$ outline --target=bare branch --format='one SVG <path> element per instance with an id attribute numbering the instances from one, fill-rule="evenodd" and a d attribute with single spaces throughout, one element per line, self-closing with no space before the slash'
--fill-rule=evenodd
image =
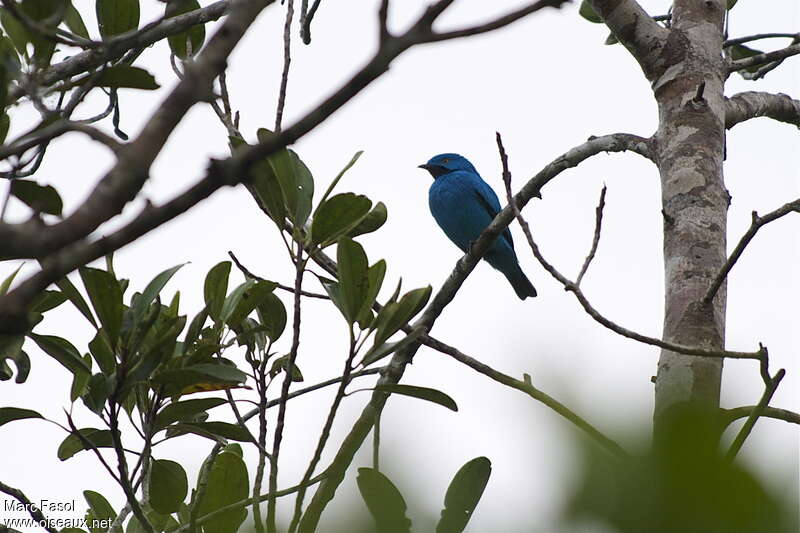
<path id="1" fill-rule="evenodd" d="M 95 128 L 83 123 L 65 120 L 62 120 L 36 131 L 35 135 L 25 134 L 15 141 L 0 147 L 0 160 L 4 160 L 11 156 L 20 156 L 30 149 L 40 145 L 46 143 L 63 134 L 71 131 L 83 133 L 92 139 L 103 144 L 115 153 L 119 151 L 122 145 L 114 138 Z"/>
<path id="2" fill-rule="evenodd" d="M 723 46 L 725 48 L 739 44 L 770 38 L 785 38 L 800 39 L 800 33 L 762 33 L 728 40 L 724 41 Z"/>
<path id="3" fill-rule="evenodd" d="M 781 368 L 765 387 L 765 390 L 758 404 L 751 410 L 746 421 L 726 454 L 726 460 L 731 461 L 734 459 L 752 430 L 757 420 L 763 413 L 785 374 L 785 370 Z"/>
<path id="4" fill-rule="evenodd" d="M 262 281 L 267 281 L 266 279 L 253 273 L 241 263 L 232 251 L 229 251 L 228 254 L 239 269 L 247 278 Z M 301 295 L 307 297 L 329 300 L 329 296 L 323 294 L 304 291 L 301 291 Z M 295 288 L 278 283 L 276 287 L 288 292 L 294 293 Z"/>
<path id="5" fill-rule="evenodd" d="M 711 302 L 714 297 L 729 273 L 740 257 L 749 243 L 761 227 L 790 213 L 795 212 L 800 212 L 800 199 L 796 199 L 773 211 L 760 218 L 756 211 L 752 211 L 752 221 L 750 227 L 740 240 L 733 252 L 713 281 L 703 298 L 703 303 L 707 304 Z"/>
<path id="6" fill-rule="evenodd" d="M 573 424 L 585 433 L 613 455 L 623 457 L 628 455 L 620 445 L 605 435 L 581 417 L 560 402 L 533 386 L 529 375 L 525 373 L 523 381 L 517 379 L 498 371 L 487 365 L 461 352 L 455 348 L 424 334 L 422 338 L 423 344 L 449 356 L 478 372 L 502 384 L 528 394 L 533 399 L 542 403 Z"/>
<path id="7" fill-rule="evenodd" d="M 307 6 L 307 0 L 303 0 L 304 7 L 300 30 L 301 38 L 306 45 L 310 44 L 311 40 L 311 23 L 319 7 L 321 0 L 315 0 L 310 9 L 306 13 L 305 6 Z"/>
<path id="8" fill-rule="evenodd" d="M 605 198 L 607 187 L 604 185 L 601 191 L 600 197 L 596 211 L 596 216 L 595 229 L 591 248 L 574 283 L 579 286 L 593 259 L 594 259 L 599 243 L 601 233 L 604 205 L 605 207 Z"/>
<path id="9" fill-rule="evenodd" d="M 759 417 L 786 421 L 789 423 L 800 425 L 800 413 L 793 412 L 788 410 L 770 407 L 765 407 Z M 724 420 L 725 427 L 734 421 L 743 418 L 749 417 L 754 410 L 758 409 L 757 405 L 752 406 L 745 406 L 728 409 L 721 409 Z"/>
<path id="10" fill-rule="evenodd" d="M 756 55 L 732 61 L 728 64 L 728 74 L 748 68 L 759 66 L 800 54 L 800 44 L 794 44 L 782 49 L 766 53 Z"/>
<path id="11" fill-rule="evenodd" d="M 725 121 L 727 130 L 744 121 L 759 117 L 766 117 L 800 127 L 800 101 L 796 100 L 785 94 L 774 94 L 762 92 L 749 91 L 736 94 L 725 101 L 726 108 Z"/>

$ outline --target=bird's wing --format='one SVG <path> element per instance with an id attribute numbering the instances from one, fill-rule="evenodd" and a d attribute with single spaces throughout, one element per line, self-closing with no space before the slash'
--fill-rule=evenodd
<path id="1" fill-rule="evenodd" d="M 480 205 L 484 208 L 489 215 L 490 219 L 494 219 L 501 209 L 498 198 L 493 189 L 484 181 L 480 177 L 475 182 L 475 186 L 474 191 L 478 200 Z M 514 246 L 510 230 L 508 227 L 500 234 L 501 238 L 505 238 L 512 249 Z"/>

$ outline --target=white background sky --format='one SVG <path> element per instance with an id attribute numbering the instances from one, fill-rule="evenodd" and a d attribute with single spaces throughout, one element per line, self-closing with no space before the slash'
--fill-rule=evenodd
<path id="1" fill-rule="evenodd" d="M 502 198 L 503 194 L 493 132 L 502 132 L 517 188 L 552 159 L 591 136 L 623 131 L 649 137 L 657 126 L 656 106 L 647 82 L 622 46 L 603 46 L 608 30 L 579 18 L 576 3 L 559 11 L 547 10 L 493 34 L 412 49 L 351 103 L 294 146 L 316 177 L 317 197 L 357 149 L 366 152 L 338 187 L 387 203 L 390 218 L 380 232 L 361 238 L 371 262 L 385 257 L 389 267 L 381 298 L 387 297 L 400 276 L 406 289 L 431 284 L 436 291 L 461 255 L 434 223 L 426 205 L 430 175 L 415 167 L 437 153 L 453 150 L 467 156 Z M 517 391 L 508 390 L 440 354 L 422 348 L 402 382 L 439 388 L 459 402 L 458 414 L 417 400 L 393 397 L 384 412 L 382 441 L 394 450 L 385 470 L 405 495 L 418 531 L 431 530 L 451 476 L 468 459 L 485 454 L 493 463 L 492 477 L 469 530 L 515 532 L 528 523 L 546 532 L 555 521 L 576 474 L 574 431 L 566 421 Z M 612 437 L 632 445 L 631 427 L 650 423 L 658 350 L 614 335 L 593 322 L 532 257 L 518 228 L 512 227 L 521 263 L 540 295 L 521 303 L 500 274 L 481 263 L 437 323 L 431 334 L 510 375 L 531 374 L 535 385 L 562 401 Z M 600 250 L 584 282 L 584 291 L 602 313 L 629 328 L 658 338 L 663 320 L 662 250 L 659 178 L 655 167 L 638 155 L 600 155 L 557 177 L 525 211 L 544 255 L 566 274 L 574 277 L 590 246 L 597 198 L 604 182 L 609 187 Z M 116 254 L 116 269 L 138 291 L 160 270 L 189 261 L 163 292 L 167 298 L 180 289 L 182 312 L 193 316 L 202 306 L 202 281 L 208 269 L 234 251 L 253 272 L 289 284 L 293 272 L 276 232 L 242 188 L 223 190 L 197 208 Z M 730 275 L 727 344 L 733 350 L 754 350 L 759 340 L 769 346 L 773 371 L 783 366 L 788 372 L 771 405 L 798 410 L 799 378 L 797 320 L 799 242 L 797 216 L 789 216 L 761 230 Z M 324 1 L 314 22 L 312 46 L 303 46 L 295 34 L 285 122 L 287 126 L 339 86 L 376 49 L 375 3 L 339 3 Z M 731 194 L 729 250 L 748 227 L 752 209 L 764 214 L 798 197 L 797 128 L 760 119 L 737 126 L 728 136 L 726 183 Z M 51 424 L 29 420 L 0 427 L 0 480 L 25 491 L 34 500 L 79 500 L 84 488 L 103 492 L 118 510 L 125 497 L 88 452 L 59 463 L 55 450 L 66 434 Z M 252 139 L 258 126 L 272 128 L 282 61 L 284 10 L 275 4 L 266 11 L 231 58 L 228 78 L 234 107 L 241 111 L 241 130 Z M 154 166 L 144 194 L 154 202 L 164 202 L 202 176 L 209 157 L 226 155 L 226 133 L 208 106 L 196 106 L 177 129 Z M 37 180 L 57 186 L 69 212 L 112 163 L 107 152 L 72 134 L 52 144 Z M 330 304 L 314 300 L 305 302 L 299 364 L 309 384 L 339 374 L 346 352 L 345 322 Z M 797 494 L 798 448 L 797 427 L 761 419 L 740 455 L 780 492 Z M 26 384 L 1 383 L 0 405 L 33 408 L 61 422 L 68 402 L 70 375 L 28 342 L 33 368 Z M 327 412 L 332 390 L 291 401 L 280 486 L 293 485 L 300 477 Z M 731 36 L 798 29 L 798 6 L 794 0 L 741 0 L 732 12 Z M 134 135 L 174 83 L 165 42 L 146 51 L 139 63 L 152 71 L 163 88 L 159 94 L 121 91 L 122 129 Z M 723 407 L 756 404 L 763 388 L 755 363 L 728 361 L 723 379 Z M 799 59 L 793 58 L 757 84 L 732 75 L 725 94 L 757 89 L 800 96 Z M 482 21 L 512 9 L 522 2 L 461 0 L 441 19 L 441 29 Z M 92 334 L 86 321 L 66 304 L 49 315 L 36 331 L 68 337 L 83 351 Z M 188 467 L 191 481 L 211 442 L 186 436 L 158 448 L 155 457 L 177 460 Z M 362 392 L 344 400 L 329 447 L 334 451 L 369 396 Z M 403 29 L 426 4 L 395 1 L 390 20 L 392 29 Z M 32 124 L 36 117 L 25 104 L 12 112 L 13 132 Z M 159 16 L 160 2 L 143 0 L 143 22 Z M 99 424 L 80 402 L 74 408 L 79 425 Z M 92 29 L 94 1 L 75 0 Z M 652 15 L 666 12 L 668 1 L 642 2 Z M 87 117 L 106 103 L 94 98 L 77 113 Z M 351 475 L 340 490 L 343 502 L 354 495 L 355 483 Z M 365 446 L 353 465 L 369 466 L 369 446 Z M 212 419 L 229 419 L 228 409 L 212 410 Z M 312 275 L 306 277 L 309 290 L 321 291 Z M 1 277 L 18 263 L 0 263 Z M 279 342 L 279 350 L 289 351 L 289 334 Z M 16 204 L 10 218 L 17 219 L 25 212 Z M 139 202 L 124 212 L 128 218 L 138 210 Z M 786 41 L 763 42 L 771 50 Z M 251 477 L 256 455 L 250 454 Z"/>

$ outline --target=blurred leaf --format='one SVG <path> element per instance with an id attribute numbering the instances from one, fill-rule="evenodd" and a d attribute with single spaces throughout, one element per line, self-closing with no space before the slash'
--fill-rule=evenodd
<path id="1" fill-rule="evenodd" d="M 22 267 L 25 263 L 20 263 L 14 271 L 0 283 L 0 296 L 5 295 L 8 291 L 11 284 Z"/>
<path id="2" fill-rule="evenodd" d="M 66 276 L 54 283 L 61 289 L 62 293 L 66 295 L 68 299 L 95 328 L 98 327 L 89 307 L 85 300 L 71 281 Z"/>
<path id="3" fill-rule="evenodd" d="M 11 181 L 10 188 L 11 194 L 33 210 L 38 213 L 44 213 L 58 216 L 62 215 L 63 202 L 55 188 L 49 185 L 43 186 L 33 181 L 17 179 Z"/>
<path id="4" fill-rule="evenodd" d="M 164 385 L 169 394 L 173 394 L 191 385 L 202 383 L 216 383 L 226 385 L 230 384 L 235 385 L 246 381 L 247 375 L 235 367 L 219 363 L 217 364 L 198 364 L 179 369 L 163 370 L 152 377 L 152 383 L 160 385 Z"/>
<path id="5" fill-rule="evenodd" d="M 731 46 L 727 49 L 732 59 L 737 60 L 761 54 L 764 52 L 756 50 L 740 44 L 736 44 Z M 753 73 L 757 72 L 763 65 L 759 65 L 741 69 L 746 72 Z"/>
<path id="6" fill-rule="evenodd" d="M 206 320 L 208 319 L 208 314 L 205 308 L 199 312 L 192 320 L 187 331 L 184 342 L 184 349 L 185 349 L 192 345 L 198 338 Z"/>
<path id="7" fill-rule="evenodd" d="M 366 255 L 361 245 L 349 238 L 344 237 L 339 239 L 337 246 L 337 256 L 340 298 L 343 313 L 348 323 L 352 325 L 358 317 L 369 290 L 368 264 Z"/>
<path id="8" fill-rule="evenodd" d="M 206 490 L 196 505 L 198 518 L 228 505 L 247 498 L 249 490 L 249 480 L 246 466 L 240 455 L 223 450 L 214 460 L 208 472 Z M 247 516 L 247 510 L 243 508 L 238 508 L 223 513 L 204 523 L 203 531 L 217 533 L 235 533 Z"/>
<path id="9" fill-rule="evenodd" d="M 286 216 L 286 211 L 283 201 L 283 193 L 273 170 L 268 161 L 264 160 L 258 162 L 250 168 L 252 181 L 248 188 L 258 201 L 261 206 L 275 223 L 282 232 Z M 234 154 L 249 146 L 243 139 L 231 136 L 229 138 Z"/>
<path id="10" fill-rule="evenodd" d="M 206 307 L 209 316 L 216 321 L 219 321 L 221 312 L 227 291 L 228 281 L 232 262 L 224 261 L 219 263 L 210 269 L 205 279 L 204 288 L 204 295 Z"/>
<path id="11" fill-rule="evenodd" d="M 4 143 L 7 137 L 8 132 L 10 128 L 10 117 L 4 108 L 0 113 L 0 144 Z M 5 103 L 5 92 L 1 95 L 0 104 Z"/>
<path id="12" fill-rule="evenodd" d="M 19 9 L 23 14 L 36 21 L 48 28 L 54 30 L 60 23 L 66 12 L 66 0 L 22 0 L 19 4 Z M 55 49 L 55 40 L 47 36 L 31 32 L 26 29 L 27 41 L 34 45 L 34 58 L 37 65 L 41 67 L 49 65 L 52 56 Z"/>
<path id="13" fill-rule="evenodd" d="M 390 343 L 386 342 L 372 346 L 364 356 L 359 364 L 364 367 L 368 366 L 381 359 L 395 352 L 416 341 L 423 332 L 423 329 L 417 328 L 397 342 Z"/>
<path id="14" fill-rule="evenodd" d="M 81 372 L 73 375 L 73 381 L 70 390 L 70 401 L 74 402 L 79 398 L 83 396 L 86 392 L 91 375 L 90 373 Z M 90 354 L 84 354 L 83 359 L 87 366 L 92 367 L 92 360 Z"/>
<path id="15" fill-rule="evenodd" d="M 149 482 L 150 505 L 159 513 L 166 514 L 177 512 L 188 491 L 188 479 L 182 466 L 174 461 L 164 460 L 157 460 L 152 463 Z"/>
<path id="16" fill-rule="evenodd" d="M 179 420 L 188 420 L 195 415 L 228 402 L 222 398 L 204 398 L 181 401 L 169 404 L 160 411 L 157 415 L 154 422 L 154 427 L 156 431 L 164 428 L 170 424 Z"/>
<path id="17" fill-rule="evenodd" d="M 737 0 L 727 0 L 726 7 L 727 10 L 729 10 L 733 8 L 736 4 L 739 1 Z"/>
<path id="18" fill-rule="evenodd" d="M 266 328 L 266 334 L 273 343 L 280 337 L 284 330 L 287 322 L 287 313 L 284 305 L 277 295 L 272 292 L 257 306 L 257 311 L 260 324 Z"/>
<path id="19" fill-rule="evenodd" d="M 613 33 L 609 33 L 609 34 L 604 43 L 606 45 L 613 45 L 618 43 L 619 42 L 615 35 Z"/>
<path id="20" fill-rule="evenodd" d="M 582 0 L 579 10 L 580 16 L 593 23 L 601 23 L 604 21 L 602 19 L 594 10 L 589 4 L 587 0 Z"/>
<path id="21" fill-rule="evenodd" d="M 16 383 L 24 383 L 30 371 L 30 361 L 27 354 L 22 349 L 24 341 L 24 335 L 16 335 L 0 334 L 0 381 L 5 381 L 10 379 L 14 374 L 7 362 L 8 360 L 13 361 L 16 368 Z"/>
<path id="22" fill-rule="evenodd" d="M 107 377 L 101 373 L 96 373 L 90 377 L 88 383 L 86 391 L 82 397 L 82 399 L 86 407 L 96 414 L 101 414 L 111 391 L 110 391 Z"/>
<path id="23" fill-rule="evenodd" d="M 193 433 L 214 440 L 218 437 L 245 442 L 253 442 L 253 438 L 247 429 L 235 424 L 214 421 L 212 422 L 179 422 L 168 427 L 177 430 L 181 433 Z"/>
<path id="24" fill-rule="evenodd" d="M 181 59 L 187 59 L 190 55 L 194 56 L 200 51 L 205 39 L 205 27 L 202 23 L 191 27 L 186 31 L 169 36 L 168 40 L 171 52 Z M 168 0 L 165 12 L 165 17 L 169 18 L 196 10 L 201 8 L 197 0 Z"/>
<path id="25" fill-rule="evenodd" d="M 0 8 L 0 20 L 6 33 L 18 52 L 23 56 L 27 56 L 27 52 L 26 48 L 28 41 L 28 33 L 24 26 L 5 8 Z"/>
<path id="26" fill-rule="evenodd" d="M 64 22 L 70 31 L 75 34 L 86 39 L 89 39 L 89 34 L 81 15 L 70 0 L 69 0 L 64 18 Z"/>
<path id="27" fill-rule="evenodd" d="M 87 267 L 80 267 L 79 273 L 92 305 L 112 348 L 116 344 L 122 323 L 123 311 L 123 294 L 119 283 L 113 274 L 99 269 Z"/>
<path id="28" fill-rule="evenodd" d="M 436 533 L 461 533 L 465 528 L 482 496 L 491 474 L 491 463 L 487 457 L 478 457 L 464 464 L 455 475 L 447 490 L 445 498 L 445 507 L 441 513 L 441 517 L 436 529 Z"/>
<path id="29" fill-rule="evenodd" d="M 221 319 L 230 326 L 239 324 L 263 302 L 264 302 L 269 294 L 277 287 L 277 283 L 269 281 L 264 281 L 248 280 L 233 291 L 225 300 L 221 313 Z"/>
<path id="30" fill-rule="evenodd" d="M 358 469 L 357 484 L 362 497 L 375 521 L 377 533 L 410 533 L 411 522 L 405 515 L 407 508 L 406 502 L 397 488 L 385 475 L 375 469 L 362 467 Z"/>
<path id="31" fill-rule="evenodd" d="M 103 38 L 106 39 L 115 35 L 134 30 L 138 28 L 140 13 L 139 0 L 96 0 L 96 14 L 100 33 Z"/>
<path id="32" fill-rule="evenodd" d="M 347 235 L 352 238 L 359 235 L 373 232 L 380 228 L 387 220 L 387 210 L 385 206 L 382 202 L 378 202 L 373 208 L 358 224 L 355 228 L 349 231 Z"/>
<path id="33" fill-rule="evenodd" d="M 41 335 L 30 333 L 29 336 L 43 351 L 55 359 L 72 373 L 81 372 L 90 372 L 91 370 L 86 364 L 77 350 L 70 342 L 65 339 L 55 336 L 45 335 Z"/>
<path id="34" fill-rule="evenodd" d="M 44 417 L 36 411 L 28 409 L 12 407 L 2 407 L 0 410 L 0 426 L 12 421 L 35 418 L 44 419 Z"/>
<path id="35" fill-rule="evenodd" d="M 96 77 L 93 75 L 88 75 L 78 79 L 67 85 L 66 88 L 69 88 L 81 86 L 90 81 L 93 86 L 117 89 L 123 88 L 145 90 L 155 90 L 160 88 L 153 75 L 143 68 L 124 65 L 117 65 L 105 69 Z"/>
<path id="36" fill-rule="evenodd" d="M 344 193 L 333 196 L 318 206 L 312 222 L 310 235 L 312 244 L 317 244 L 323 247 L 336 241 L 340 236 L 345 235 L 359 224 L 367 214 L 373 203 L 365 196 L 352 193 Z"/>
<path id="37" fill-rule="evenodd" d="M 374 390 L 380 392 L 385 392 L 407 396 L 425 400 L 435 403 L 454 411 L 459 411 L 456 402 L 448 395 L 438 390 L 430 388 L 416 386 L 397 384 L 381 384 L 375 386 Z"/>
<path id="38" fill-rule="evenodd" d="M 113 444 L 112 435 L 110 430 L 102 430 L 94 428 L 84 428 L 78 430 L 85 440 L 98 448 L 112 448 Z M 67 438 L 63 440 L 58 449 L 57 456 L 62 461 L 70 458 L 80 451 L 91 448 L 85 447 L 80 437 L 73 431 Z"/>
<path id="39" fill-rule="evenodd" d="M 28 310 L 39 313 L 44 313 L 57 307 L 67 300 L 67 296 L 62 293 L 63 292 L 52 290 L 45 290 L 37 295 L 31 302 Z"/>

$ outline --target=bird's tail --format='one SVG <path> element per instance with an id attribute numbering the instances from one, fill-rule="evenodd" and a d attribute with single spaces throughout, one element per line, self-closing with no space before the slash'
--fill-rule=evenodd
<path id="1" fill-rule="evenodd" d="M 536 297 L 537 293 L 535 288 L 518 265 L 514 268 L 504 273 L 510 283 L 518 296 L 522 301 L 528 297 Z"/>

